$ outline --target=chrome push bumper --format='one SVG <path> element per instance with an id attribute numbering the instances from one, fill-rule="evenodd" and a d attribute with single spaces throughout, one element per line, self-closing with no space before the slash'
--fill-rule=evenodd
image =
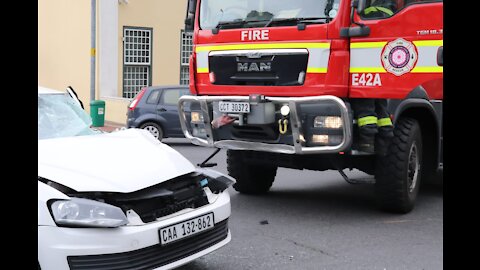
<path id="1" fill-rule="evenodd" d="M 182 96 L 179 101 L 178 106 L 181 126 L 185 136 L 188 139 L 195 145 L 220 148 L 235 150 L 246 150 L 261 151 L 288 154 L 307 154 L 336 153 L 341 152 L 350 147 L 352 139 L 352 120 L 346 103 L 338 97 L 332 96 L 290 97 L 265 97 L 265 99 L 275 104 L 288 105 L 290 109 L 290 113 L 288 119 L 292 134 L 293 141 L 293 145 L 258 142 L 243 140 L 234 140 L 230 139 L 224 140 L 215 140 L 211 123 L 212 109 L 212 103 L 220 101 L 249 102 L 249 96 Z M 342 123 L 343 139 L 340 144 L 332 146 L 305 146 L 302 128 L 302 123 L 298 111 L 300 106 L 304 104 L 320 104 L 323 103 L 332 103 L 339 108 Z M 203 119 L 206 134 L 205 138 L 193 136 L 189 127 L 190 123 L 187 117 L 189 110 L 185 110 L 191 103 L 198 103 Z"/>

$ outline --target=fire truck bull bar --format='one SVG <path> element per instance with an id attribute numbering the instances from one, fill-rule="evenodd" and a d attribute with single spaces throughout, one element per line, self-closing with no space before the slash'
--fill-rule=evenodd
<path id="1" fill-rule="evenodd" d="M 215 141 L 211 121 L 212 103 L 220 101 L 245 102 L 249 102 L 249 96 L 189 96 L 185 95 L 180 98 L 178 105 L 181 127 L 186 138 L 190 140 L 193 144 L 201 146 L 221 148 L 235 150 L 246 150 L 261 151 L 288 154 L 307 154 L 336 153 L 341 152 L 350 147 L 352 139 L 352 126 L 353 122 L 346 103 L 340 98 L 333 96 L 291 97 L 265 97 L 266 100 L 275 104 L 288 105 L 290 109 L 288 120 L 292 135 L 293 141 L 293 145 L 288 144 L 268 143 L 251 141 L 227 139 Z M 304 104 L 320 104 L 328 102 L 336 105 L 339 110 L 342 123 L 343 138 L 341 143 L 332 146 L 328 145 L 316 146 L 306 146 L 301 127 L 302 123 L 298 111 L 298 106 Z M 190 118 L 186 116 L 191 112 L 189 106 L 194 103 L 198 103 L 205 130 L 205 134 L 204 138 L 192 135 L 190 124 Z"/>

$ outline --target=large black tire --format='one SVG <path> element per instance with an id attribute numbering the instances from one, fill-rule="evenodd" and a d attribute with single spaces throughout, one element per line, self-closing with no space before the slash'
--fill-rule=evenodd
<path id="1" fill-rule="evenodd" d="M 227 150 L 227 168 L 230 176 L 236 179 L 236 182 L 233 186 L 236 191 L 247 194 L 263 194 L 269 191 L 276 176 L 277 166 L 262 165 L 258 165 L 246 162 L 242 151 Z"/>
<path id="2" fill-rule="evenodd" d="M 159 124 L 152 122 L 145 122 L 147 123 L 143 123 L 140 127 L 142 129 L 148 130 L 154 137 L 160 141 L 163 139 L 164 135 L 164 134 L 163 130 Z"/>
<path id="3" fill-rule="evenodd" d="M 421 130 L 419 124 L 415 119 L 409 118 L 401 118 L 396 124 L 394 132 L 394 136 L 385 156 L 378 156 L 376 168 L 376 182 L 375 186 L 376 196 L 380 207 L 384 210 L 397 213 L 409 213 L 414 207 L 415 201 L 419 191 L 421 177 L 422 161 L 423 154 Z"/>

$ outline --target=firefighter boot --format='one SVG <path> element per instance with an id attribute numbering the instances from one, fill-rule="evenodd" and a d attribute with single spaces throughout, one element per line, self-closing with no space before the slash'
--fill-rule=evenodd
<path id="1" fill-rule="evenodd" d="M 375 142 L 375 146 L 376 154 L 381 156 L 385 156 L 387 153 L 388 149 L 393 137 L 394 137 L 393 130 L 393 126 L 379 127 L 379 132 L 376 137 Z"/>
<path id="2" fill-rule="evenodd" d="M 358 141 L 356 145 L 356 149 L 361 152 L 374 153 L 375 149 L 375 137 L 377 133 L 378 135 L 378 129 L 376 125 L 372 123 L 372 124 L 368 123 L 370 124 L 363 125 L 359 127 L 359 132 Z"/>
<path id="3" fill-rule="evenodd" d="M 369 153 L 375 153 L 375 135 L 373 134 L 360 134 L 359 139 L 357 146 L 358 151 Z"/>

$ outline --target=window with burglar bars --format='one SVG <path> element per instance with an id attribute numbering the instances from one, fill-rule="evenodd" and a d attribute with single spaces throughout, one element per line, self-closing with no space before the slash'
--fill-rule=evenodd
<path id="1" fill-rule="evenodd" d="M 193 50 L 192 32 L 185 32 L 183 29 L 181 32 L 181 47 L 180 54 L 181 52 L 180 74 L 180 84 L 183 85 L 188 85 L 189 83 L 189 59 L 191 54 Z"/>
<path id="2" fill-rule="evenodd" d="M 143 88 L 151 85 L 151 73 L 152 29 L 150 28 L 134 28 L 124 27 L 123 39 L 124 43 L 123 67 L 123 98 L 134 98 L 137 93 Z"/>

